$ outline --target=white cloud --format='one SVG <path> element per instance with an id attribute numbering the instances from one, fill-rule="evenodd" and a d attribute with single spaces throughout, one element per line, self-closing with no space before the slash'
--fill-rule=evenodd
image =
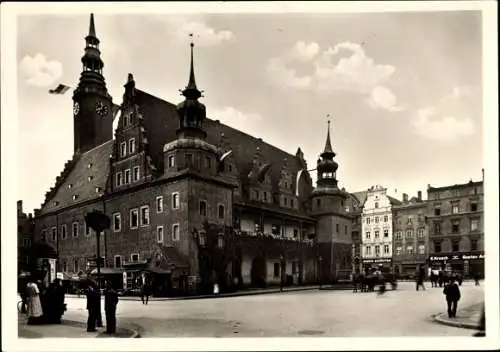
<path id="1" fill-rule="evenodd" d="M 215 120 L 219 120 L 220 122 L 253 136 L 263 137 L 262 129 L 259 127 L 262 123 L 262 116 L 256 113 L 243 112 L 234 108 L 235 107 L 228 106 L 224 107 L 212 109 L 208 110 L 208 115 L 211 119 Z"/>
<path id="2" fill-rule="evenodd" d="M 197 19 L 182 17 L 173 17 L 165 22 L 167 27 L 167 31 L 173 38 L 176 41 L 184 43 L 189 39 L 189 34 L 193 33 L 196 45 L 203 46 L 213 46 L 221 44 L 222 42 L 231 40 L 235 37 L 231 31 L 225 30 L 216 31 L 215 29 L 210 27 L 201 19 Z"/>
<path id="3" fill-rule="evenodd" d="M 379 109 L 386 110 L 390 112 L 395 112 L 404 110 L 404 108 L 400 106 L 397 106 L 397 100 L 395 96 L 392 91 L 385 87 L 381 86 L 378 86 L 373 89 L 369 98 L 368 99 L 368 104 L 374 109 Z"/>
<path id="4" fill-rule="evenodd" d="M 61 78 L 63 69 L 61 63 L 57 61 L 48 61 L 43 54 L 38 53 L 33 57 L 26 55 L 20 62 L 19 67 L 21 75 L 27 84 L 40 87 L 50 86 L 51 85 Z"/>
<path id="5" fill-rule="evenodd" d="M 454 88 L 453 86 L 453 91 L 449 94 L 443 97 L 442 101 L 456 100 L 460 99 L 464 97 L 472 96 L 472 90 L 470 87 L 466 86 L 455 86 Z"/>
<path id="6" fill-rule="evenodd" d="M 418 110 L 413 119 L 412 124 L 415 129 L 415 133 L 422 135 L 430 139 L 439 140 L 449 142 L 455 141 L 461 137 L 471 135 L 474 131 L 474 126 L 473 121 L 469 118 L 464 118 L 460 119 L 452 116 L 437 117 L 438 112 L 435 108 L 429 107 Z"/>
<path id="7" fill-rule="evenodd" d="M 394 93 L 382 84 L 388 81 L 395 71 L 394 66 L 378 64 L 371 58 L 366 55 L 365 51 L 361 45 L 350 42 L 339 43 L 334 48 L 330 47 L 321 53 L 318 43 L 307 44 L 303 41 L 298 41 L 291 49 L 279 57 L 271 58 L 268 62 L 266 67 L 270 78 L 274 83 L 284 88 L 304 89 L 309 88 L 326 93 L 339 90 L 359 93 L 366 96 L 372 108 L 383 109 L 393 112 L 399 111 L 403 108 L 397 106 L 397 99 Z M 298 77 L 293 67 L 294 63 L 299 63 L 311 64 L 312 74 Z M 346 53 L 349 55 L 341 57 L 338 55 Z"/>

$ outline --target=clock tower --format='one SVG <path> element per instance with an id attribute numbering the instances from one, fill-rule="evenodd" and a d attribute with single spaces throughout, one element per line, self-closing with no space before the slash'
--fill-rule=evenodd
<path id="1" fill-rule="evenodd" d="M 112 97 L 108 93 L 102 72 L 104 64 L 100 56 L 99 44 L 100 42 L 96 36 L 93 13 L 91 15 L 89 32 L 85 39 L 86 45 L 82 59 L 82 70 L 78 86 L 75 90 L 73 96 L 74 140 L 74 153 L 83 153 L 112 139 L 113 109 Z"/>

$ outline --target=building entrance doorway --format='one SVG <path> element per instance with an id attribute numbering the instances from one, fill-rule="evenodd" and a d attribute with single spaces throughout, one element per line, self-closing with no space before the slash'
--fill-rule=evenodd
<path id="1" fill-rule="evenodd" d="M 267 278 L 266 271 L 266 263 L 265 259 L 261 256 L 258 256 L 253 259 L 251 269 L 251 285 L 254 287 L 264 288 L 266 285 L 266 276 Z"/>

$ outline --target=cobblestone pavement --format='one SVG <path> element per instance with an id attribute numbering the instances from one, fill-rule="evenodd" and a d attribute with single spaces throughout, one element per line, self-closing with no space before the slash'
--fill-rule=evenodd
<path id="1" fill-rule="evenodd" d="M 446 311 L 446 302 L 441 288 L 431 288 L 429 284 L 426 291 L 416 291 L 414 282 L 402 282 L 396 291 L 389 291 L 383 295 L 372 293 L 354 293 L 350 291 L 317 291 L 295 292 L 213 299 L 165 301 L 156 301 L 144 306 L 141 302 L 121 300 L 118 305 L 118 324 L 136 329 L 144 337 L 297 337 L 301 336 L 346 337 L 444 336 L 471 336 L 474 331 L 438 324 L 431 316 Z M 462 298 L 459 304 L 459 309 L 482 302 L 484 298 L 483 287 L 466 281 L 461 288 Z M 85 299 L 67 298 L 68 310 L 65 315 L 66 319 L 81 321 L 86 320 Z"/>

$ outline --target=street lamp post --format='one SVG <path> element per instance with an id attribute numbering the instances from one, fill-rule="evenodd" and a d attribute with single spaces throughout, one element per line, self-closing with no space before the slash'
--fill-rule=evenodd
<path id="1" fill-rule="evenodd" d="M 318 259 L 319 263 L 318 270 L 318 279 L 319 287 L 321 290 L 322 286 L 322 263 L 323 259 L 321 255 L 320 255 Z"/>
<path id="2" fill-rule="evenodd" d="M 282 255 L 280 255 L 280 292 L 284 291 L 283 290 L 284 282 L 284 256 Z"/>

